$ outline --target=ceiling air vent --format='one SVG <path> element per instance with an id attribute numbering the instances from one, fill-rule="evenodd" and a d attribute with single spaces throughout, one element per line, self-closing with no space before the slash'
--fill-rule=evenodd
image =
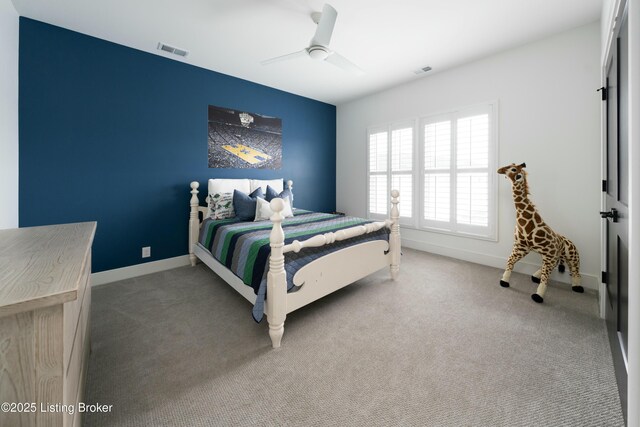
<path id="1" fill-rule="evenodd" d="M 185 57 L 187 56 L 189 52 L 185 50 L 168 45 L 160 42 L 157 47 L 159 50 L 170 53 L 180 56 Z"/>
<path id="2" fill-rule="evenodd" d="M 432 70 L 433 69 L 429 66 L 425 66 L 425 67 L 420 68 L 416 70 L 414 70 L 414 72 L 416 75 L 425 73 Z"/>

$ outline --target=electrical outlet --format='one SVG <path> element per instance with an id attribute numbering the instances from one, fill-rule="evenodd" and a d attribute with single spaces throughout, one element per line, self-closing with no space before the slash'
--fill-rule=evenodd
<path id="1" fill-rule="evenodd" d="M 147 258 L 151 256 L 151 247 L 143 247 L 142 250 L 142 258 Z"/>

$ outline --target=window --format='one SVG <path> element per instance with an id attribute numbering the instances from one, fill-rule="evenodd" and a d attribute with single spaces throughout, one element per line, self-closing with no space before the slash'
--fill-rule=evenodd
<path id="1" fill-rule="evenodd" d="M 497 182 L 495 175 L 497 103 L 493 102 L 434 116 L 423 117 L 418 120 L 419 126 L 415 128 L 416 121 L 412 121 L 370 128 L 368 132 L 368 217 L 377 219 L 388 217 L 390 208 L 390 191 L 397 188 L 400 192 L 400 209 L 401 225 L 443 232 L 492 239 L 496 239 L 496 202 Z"/>
<path id="2" fill-rule="evenodd" d="M 370 129 L 368 133 L 368 216 L 372 218 L 387 218 L 389 214 L 391 198 L 390 193 L 392 189 L 400 190 L 401 200 L 399 207 L 401 223 L 414 223 L 413 207 L 414 157 L 414 122 L 405 122 L 405 123 Z"/>
<path id="3" fill-rule="evenodd" d="M 421 173 L 423 196 L 423 206 L 420 223 L 421 227 L 456 233 L 468 234 L 495 239 L 495 141 L 494 104 L 488 104 L 476 108 L 457 111 L 442 115 L 421 119 L 421 144 L 424 155 Z"/>

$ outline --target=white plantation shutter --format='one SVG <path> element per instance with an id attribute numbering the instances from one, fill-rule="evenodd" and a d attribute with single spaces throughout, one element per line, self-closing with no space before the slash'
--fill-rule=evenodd
<path id="1" fill-rule="evenodd" d="M 429 123 L 424 126 L 424 164 L 425 169 L 448 169 L 450 165 L 451 149 L 451 122 L 448 120 L 434 123 Z"/>
<path id="2" fill-rule="evenodd" d="M 495 125 L 494 104 L 487 104 L 470 109 L 457 111 L 421 120 L 423 160 L 422 166 L 423 190 L 422 211 L 420 222 L 423 227 L 449 232 L 495 239 L 495 144 L 494 140 Z"/>
<path id="3" fill-rule="evenodd" d="M 485 168 L 488 166 L 489 152 L 489 114 L 483 114 L 475 116 L 459 118 L 457 121 L 457 169 L 472 168 Z"/>
<path id="4" fill-rule="evenodd" d="M 392 154 L 391 159 L 392 167 L 392 171 L 407 171 L 411 172 L 413 161 L 413 128 L 402 128 L 400 129 L 396 129 L 392 131 Z"/>
<path id="5" fill-rule="evenodd" d="M 451 209 L 450 196 L 450 178 L 449 169 L 451 161 L 451 120 L 442 120 L 431 123 L 427 123 L 423 126 L 424 136 L 423 146 L 424 152 L 424 167 L 425 171 L 423 185 L 424 192 L 423 207 L 423 219 L 428 221 L 449 222 Z M 447 173 L 442 173 L 443 169 Z"/>
<path id="6" fill-rule="evenodd" d="M 388 153 L 389 149 L 388 138 L 388 131 L 372 133 L 369 136 L 369 189 L 368 200 L 369 198 L 368 208 L 369 214 L 386 215 L 388 209 L 387 205 L 388 181 Z"/>
<path id="7" fill-rule="evenodd" d="M 413 134 L 413 126 L 409 127 L 406 126 L 392 130 L 391 136 L 392 145 L 391 156 L 392 174 L 391 189 L 399 190 L 401 203 L 399 205 L 399 209 L 400 217 L 408 218 L 412 218 L 413 204 L 413 161 L 414 163 L 413 152 L 414 141 Z"/>
<path id="8" fill-rule="evenodd" d="M 450 175 L 447 173 L 430 173 L 424 175 L 424 219 L 433 221 L 450 222 Z"/>
<path id="9" fill-rule="evenodd" d="M 385 126 L 384 129 L 369 130 L 368 141 L 368 153 L 369 157 L 368 166 L 368 217 L 380 218 L 389 216 L 391 198 L 390 193 L 392 189 L 397 189 L 400 193 L 400 201 L 399 208 L 401 220 L 405 224 L 413 218 L 414 154 L 414 122 L 408 122 L 391 126 Z"/>
<path id="10" fill-rule="evenodd" d="M 457 166 L 458 172 L 456 180 L 457 184 L 457 224 L 468 225 L 483 227 L 489 227 L 489 191 L 488 178 L 489 152 L 489 113 L 457 118 Z"/>
<path id="11" fill-rule="evenodd" d="M 388 165 L 388 149 L 387 132 L 380 132 L 369 135 L 369 168 L 370 172 L 386 172 Z"/>
<path id="12" fill-rule="evenodd" d="M 381 215 L 387 215 L 389 197 L 387 197 L 387 190 L 388 186 L 387 181 L 387 174 L 383 175 L 370 175 L 369 180 L 369 213 Z"/>
<path id="13" fill-rule="evenodd" d="M 461 224 L 487 227 L 489 219 L 488 216 L 488 177 L 486 172 L 482 173 L 460 173 L 457 177 L 457 223 Z"/>

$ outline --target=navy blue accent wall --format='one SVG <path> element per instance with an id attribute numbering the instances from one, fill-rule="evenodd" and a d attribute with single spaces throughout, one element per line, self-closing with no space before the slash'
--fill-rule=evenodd
<path id="1" fill-rule="evenodd" d="M 188 248 L 189 182 L 199 180 L 201 205 L 206 197 L 206 183 L 209 178 L 223 178 L 293 179 L 296 206 L 319 211 L 335 210 L 336 108 L 331 105 L 133 49 L 25 18 L 20 18 L 19 75 L 19 221 L 21 227 L 96 220 L 98 227 L 93 249 L 93 270 L 102 271 L 187 254 Z M 282 170 L 237 169 L 208 169 L 207 129 L 208 105 L 222 106 L 282 118 Z M 142 260 L 142 246 L 152 246 L 152 257 Z"/>

